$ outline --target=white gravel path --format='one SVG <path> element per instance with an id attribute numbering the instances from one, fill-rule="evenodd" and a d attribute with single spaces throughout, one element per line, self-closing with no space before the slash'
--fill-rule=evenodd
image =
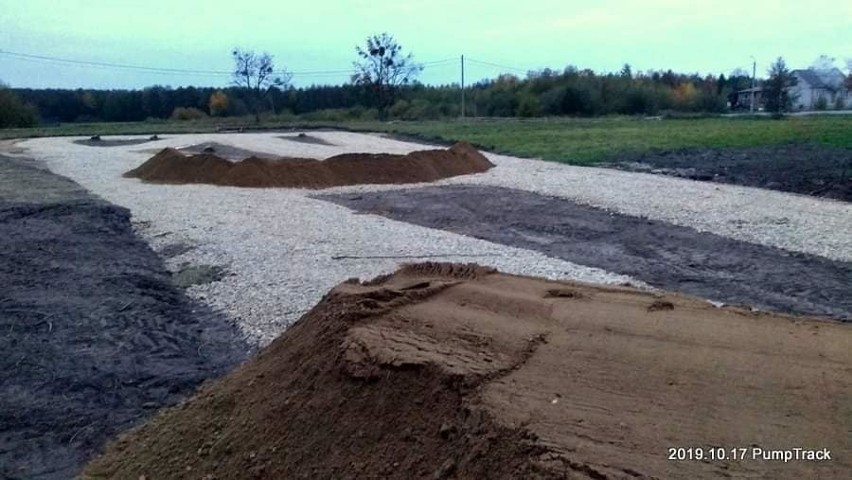
<path id="1" fill-rule="evenodd" d="M 91 147 L 72 143 L 75 137 L 35 139 L 18 144 L 57 173 L 69 177 L 111 202 L 131 209 L 135 225 L 157 250 L 179 242 L 195 248 L 167 261 L 173 270 L 183 263 L 225 265 L 232 274 L 219 282 L 189 288 L 189 294 L 234 317 L 249 339 L 263 346 L 312 306 L 330 287 L 350 277 L 369 278 L 395 269 L 400 263 L 421 260 L 468 261 L 491 265 L 510 273 L 605 283 L 637 282 L 627 277 L 558 260 L 536 253 L 370 215 L 357 215 L 345 208 L 307 197 L 317 191 L 293 189 L 247 189 L 201 185 L 166 186 L 145 184 L 137 180 L 121 178 L 121 174 L 150 158 L 150 148 L 179 147 L 205 142 L 216 142 L 271 154 L 320 158 L 347 152 L 402 153 L 425 148 L 421 145 L 370 135 L 342 132 L 310 132 L 333 146 L 283 140 L 280 133 L 169 135 L 156 142 L 124 147 Z M 665 221 L 742 240 L 848 261 L 852 261 L 852 205 L 750 188 L 711 184 L 645 174 L 576 167 L 488 154 L 497 167 L 487 173 L 444 180 L 441 184 L 485 184 L 518 188 L 571 199 L 581 203 Z M 323 192 L 410 188 L 410 186 L 346 186 Z"/>

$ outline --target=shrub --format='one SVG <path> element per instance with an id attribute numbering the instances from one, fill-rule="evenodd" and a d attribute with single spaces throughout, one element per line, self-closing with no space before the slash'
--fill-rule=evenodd
<path id="1" fill-rule="evenodd" d="M 219 90 L 210 95 L 209 102 L 209 111 L 212 116 L 222 116 L 226 115 L 229 109 L 229 98 L 223 91 Z"/>
<path id="2" fill-rule="evenodd" d="M 624 113 L 631 114 L 647 114 L 652 115 L 656 113 L 658 109 L 654 92 L 649 89 L 641 87 L 633 87 L 628 90 L 625 97 Z"/>
<path id="3" fill-rule="evenodd" d="M 410 103 L 403 99 L 399 99 L 401 100 L 397 100 L 389 110 L 389 115 L 393 118 L 401 119 L 406 117 L 410 109 Z"/>
<path id="4" fill-rule="evenodd" d="M 360 120 L 371 121 L 375 121 L 379 119 L 379 110 L 376 108 L 371 108 L 369 109 L 363 110 L 360 116 Z M 355 110 L 357 107 L 349 110 Z"/>
<path id="5" fill-rule="evenodd" d="M 555 87 L 546 91 L 540 95 L 539 100 L 541 106 L 542 112 L 548 115 L 559 115 L 563 113 L 563 103 L 566 95 L 566 91 L 565 87 Z"/>
<path id="6" fill-rule="evenodd" d="M 540 106 L 537 98 L 531 94 L 524 94 L 521 98 L 517 110 L 517 116 L 524 118 L 534 117 L 540 115 Z"/>
<path id="7" fill-rule="evenodd" d="M 697 111 L 709 113 L 720 113 L 726 111 L 726 103 L 725 98 L 721 95 L 717 95 L 711 92 L 703 92 L 699 94 L 695 100 L 695 104 L 694 111 Z"/>
<path id="8" fill-rule="evenodd" d="M 827 100 L 824 96 L 820 96 L 815 103 L 815 109 L 818 110 L 822 111 L 827 109 L 828 105 L 828 101 Z"/>
<path id="9" fill-rule="evenodd" d="M 441 114 L 439 107 L 432 102 L 430 102 L 424 99 L 415 99 L 410 103 L 410 107 L 403 118 L 406 120 L 435 119 L 440 118 Z"/>
<path id="10" fill-rule="evenodd" d="M 173 111 L 171 115 L 171 119 L 176 120 L 182 121 L 193 120 L 198 120 L 207 117 L 207 114 L 200 110 L 194 107 L 176 107 Z"/>
<path id="11" fill-rule="evenodd" d="M 0 128 L 24 128 L 36 126 L 38 123 L 38 112 L 32 105 L 23 103 L 16 93 L 0 84 Z"/>
<path id="12" fill-rule="evenodd" d="M 330 122 L 343 122 L 353 120 L 374 120 L 378 118 L 378 109 L 365 109 L 362 107 L 354 107 L 347 109 L 328 109 L 318 110 L 300 115 L 301 119 L 309 121 Z"/>
<path id="13" fill-rule="evenodd" d="M 573 115 L 591 115 L 597 113 L 596 111 L 599 107 L 595 105 L 594 96 L 590 88 L 576 85 L 572 85 L 565 88 L 562 100 L 562 113 Z"/>
<path id="14" fill-rule="evenodd" d="M 290 109 L 284 108 L 279 111 L 279 112 L 275 114 L 270 116 L 268 120 L 279 123 L 284 122 L 291 122 L 297 120 L 298 118 Z"/>

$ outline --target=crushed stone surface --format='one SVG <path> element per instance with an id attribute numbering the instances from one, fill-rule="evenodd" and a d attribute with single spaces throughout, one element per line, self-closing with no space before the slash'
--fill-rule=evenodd
<path id="1" fill-rule="evenodd" d="M 628 282 L 642 284 L 628 277 L 551 258 L 542 254 L 371 215 L 360 215 L 344 207 L 308 197 L 318 191 L 295 189 L 253 189 L 199 185 L 155 185 L 121 177 L 150 158 L 152 148 L 178 148 L 210 141 L 274 155 L 321 158 L 351 152 L 402 154 L 431 147 L 369 134 L 324 131 L 310 133 L 328 144 L 295 142 L 280 138 L 280 133 L 173 135 L 141 146 L 98 148 L 74 144 L 75 137 L 33 139 L 17 144 L 53 171 L 70 178 L 101 197 L 131 210 L 135 227 L 164 257 L 173 271 L 185 265 L 220 265 L 230 273 L 220 281 L 188 288 L 188 294 L 237 319 L 247 339 L 264 346 L 312 306 L 334 285 L 350 277 L 369 278 L 395 270 L 400 263 L 426 260 L 482 263 L 509 273 L 610 284 Z M 744 241 L 846 261 L 852 261 L 852 204 L 739 186 L 712 184 L 648 174 L 572 166 L 486 153 L 496 167 L 485 173 L 452 178 L 428 184 L 336 187 L 323 193 L 388 190 L 429 185 L 473 184 L 509 187 L 569 199 L 578 203 L 630 215 L 664 221 Z"/>

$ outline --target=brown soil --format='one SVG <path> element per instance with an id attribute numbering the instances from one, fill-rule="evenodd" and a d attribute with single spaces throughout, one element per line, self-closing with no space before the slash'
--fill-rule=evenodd
<path id="1" fill-rule="evenodd" d="M 147 182 L 176 184 L 197 183 L 244 187 L 282 187 L 315 189 L 356 184 L 391 184 L 428 182 L 460 175 L 485 172 L 494 166 L 480 153 L 468 144 L 460 143 L 448 149 L 419 151 L 404 155 L 378 154 L 343 154 L 323 160 L 307 159 L 266 159 L 253 157 L 237 162 L 231 162 L 216 155 L 203 153 L 187 156 L 174 149 L 164 149 L 139 167 L 126 173 L 126 177 L 139 178 Z"/>
<path id="2" fill-rule="evenodd" d="M 510 276 L 480 267 L 421 263 L 369 282 L 348 281 L 335 288 L 310 312 L 251 361 L 224 379 L 208 385 L 184 405 L 161 412 L 155 419 L 114 442 L 104 455 L 88 466 L 83 477 L 96 478 L 553 478 L 842 478 L 852 467 L 848 456 L 852 383 L 852 331 L 848 326 L 818 320 L 752 313 L 734 308 L 717 308 L 691 297 Z M 747 448 L 748 460 L 668 461 L 669 447 Z M 752 448 L 791 449 L 830 449 L 833 460 L 824 462 L 752 460 Z"/>

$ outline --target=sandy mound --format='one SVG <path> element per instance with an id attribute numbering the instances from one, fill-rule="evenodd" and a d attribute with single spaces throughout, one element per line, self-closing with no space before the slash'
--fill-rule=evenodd
<path id="1" fill-rule="evenodd" d="M 848 452 L 850 373 L 852 329 L 840 324 L 714 308 L 704 301 L 676 295 L 657 295 L 626 288 L 606 288 L 510 276 L 477 267 L 428 264 L 408 268 L 364 284 L 352 279 L 331 290 L 316 307 L 254 359 L 224 379 L 208 385 L 187 403 L 164 412 L 111 445 L 105 455 L 87 466 L 86 475 L 97 478 L 171 478 L 189 475 L 195 478 L 550 478 L 704 478 L 718 476 L 760 478 L 839 478 L 852 467 Z M 773 450 L 799 448 L 831 450 L 832 462 L 769 462 L 752 458 L 755 448 Z M 669 447 L 723 447 L 724 461 L 669 461 Z M 732 459 L 735 447 L 747 449 L 746 460 Z"/>
<path id="2" fill-rule="evenodd" d="M 358 184 L 391 184 L 428 182 L 460 175 L 484 172 L 493 167 L 492 163 L 474 148 L 464 143 L 459 143 L 446 150 L 430 150 L 413 152 L 406 155 L 376 154 L 345 154 L 332 157 L 323 161 L 312 159 L 268 159 L 253 157 L 237 162 L 231 162 L 214 154 L 203 153 L 187 156 L 174 149 L 164 149 L 139 167 L 126 173 L 126 177 L 139 178 L 147 182 L 176 184 L 193 183 L 203 183 L 228 186 L 256 187 L 322 188 Z"/>

